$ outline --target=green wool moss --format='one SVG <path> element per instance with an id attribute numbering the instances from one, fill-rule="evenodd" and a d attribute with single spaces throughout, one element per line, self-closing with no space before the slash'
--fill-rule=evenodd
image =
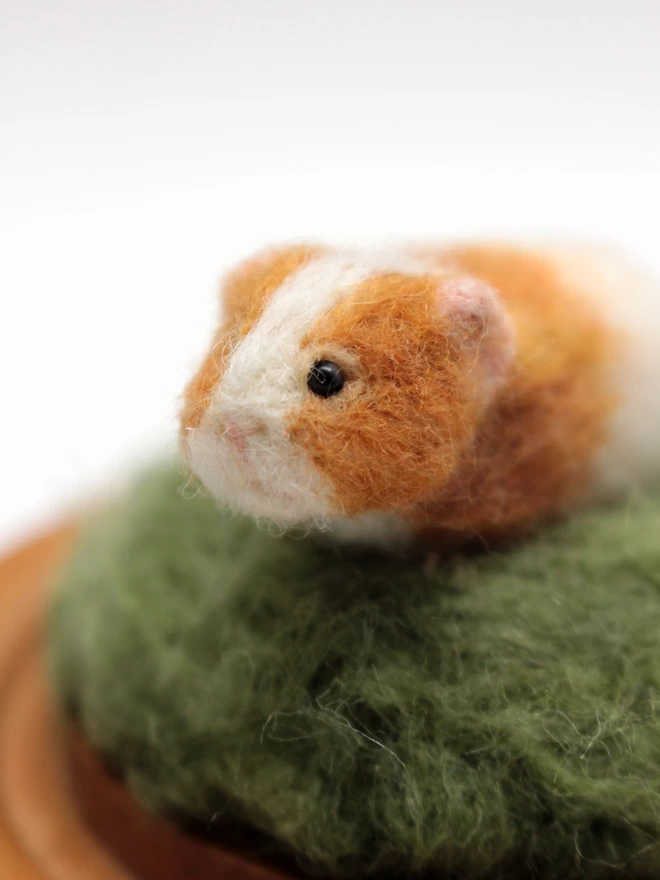
<path id="1" fill-rule="evenodd" d="M 457 877 L 660 877 L 660 497 L 632 502 L 623 508 L 585 514 L 514 551 L 433 567 L 422 562 L 357 556 L 305 540 L 269 536 L 248 521 L 224 515 L 205 497 L 184 498 L 177 466 L 151 472 L 117 507 L 93 523 L 64 575 L 50 614 L 51 660 L 57 691 L 91 741 L 120 767 L 130 788 L 154 811 L 198 820 L 211 830 L 247 820 L 314 869 L 354 877 L 379 870 L 407 873 L 435 868 Z"/>

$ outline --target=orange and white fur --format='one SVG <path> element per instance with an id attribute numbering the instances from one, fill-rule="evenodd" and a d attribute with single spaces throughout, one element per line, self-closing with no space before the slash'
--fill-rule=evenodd
<path id="1" fill-rule="evenodd" d="M 287 527 L 297 525 L 328 530 L 339 538 L 396 547 L 416 542 L 443 544 L 476 535 L 485 541 L 519 536 L 583 503 L 612 498 L 660 478 L 660 285 L 624 255 L 606 247 L 477 245 L 405 247 L 380 251 L 298 246 L 268 250 L 246 261 L 226 278 L 221 297 L 222 317 L 206 357 L 185 391 L 180 440 L 187 464 L 217 500 L 248 515 Z"/>

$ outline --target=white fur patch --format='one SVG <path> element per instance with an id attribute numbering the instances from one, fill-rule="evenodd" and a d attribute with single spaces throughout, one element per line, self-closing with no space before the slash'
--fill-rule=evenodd
<path id="1" fill-rule="evenodd" d="M 361 253 L 345 251 L 316 257 L 288 277 L 272 297 L 258 321 L 232 354 L 226 370 L 199 427 L 190 431 L 187 440 L 189 461 L 192 468 L 217 499 L 255 517 L 263 517 L 282 524 L 313 523 L 325 528 L 337 513 L 332 504 L 333 488 L 328 478 L 316 470 L 288 436 L 287 424 L 307 399 L 306 376 L 311 365 L 305 361 L 300 349 L 301 340 L 319 318 L 352 293 L 359 284 L 372 277 L 393 272 L 422 275 L 429 270 L 425 263 L 405 254 Z M 235 426 L 245 435 L 238 448 L 231 438 L 238 432 L 229 426 Z"/>
<path id="2" fill-rule="evenodd" d="M 413 539 L 414 532 L 410 524 L 400 515 L 393 513 L 382 513 L 374 512 L 360 515 L 352 519 L 338 520 L 330 524 L 329 531 L 330 537 L 343 543 L 358 547 L 362 546 L 377 547 L 381 550 L 395 553 L 410 545 Z"/>
<path id="3" fill-rule="evenodd" d="M 624 359 L 612 362 L 612 381 L 621 398 L 621 403 L 611 423 L 607 441 L 596 460 L 596 479 L 591 496 L 592 500 L 609 500 L 633 489 L 640 489 L 660 480 L 660 280 L 634 262 L 627 254 L 613 247 L 592 245 L 555 247 L 550 251 L 562 268 L 567 282 L 575 285 L 596 301 L 608 321 L 627 335 L 629 344 Z"/>

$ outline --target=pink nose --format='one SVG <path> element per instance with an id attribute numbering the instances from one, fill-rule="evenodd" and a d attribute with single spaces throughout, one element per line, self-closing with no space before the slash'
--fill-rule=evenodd
<path id="1" fill-rule="evenodd" d="M 243 458 L 246 454 L 246 438 L 258 432 L 260 427 L 256 425 L 244 426 L 240 426 L 232 421 L 227 421 L 224 434 L 227 438 L 238 451 Z"/>
<path id="2" fill-rule="evenodd" d="M 225 435 L 232 443 L 236 447 L 241 454 L 245 453 L 246 443 L 246 434 L 239 426 L 234 423 L 228 423 L 225 431 Z"/>

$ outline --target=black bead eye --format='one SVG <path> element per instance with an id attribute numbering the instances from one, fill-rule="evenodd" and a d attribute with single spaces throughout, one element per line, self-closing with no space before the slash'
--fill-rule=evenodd
<path id="1" fill-rule="evenodd" d="M 311 392 L 320 397 L 328 398 L 340 392 L 344 386 L 345 382 L 345 377 L 340 367 L 333 361 L 322 360 L 315 363 L 312 367 L 308 375 L 307 382 L 307 386 Z"/>

